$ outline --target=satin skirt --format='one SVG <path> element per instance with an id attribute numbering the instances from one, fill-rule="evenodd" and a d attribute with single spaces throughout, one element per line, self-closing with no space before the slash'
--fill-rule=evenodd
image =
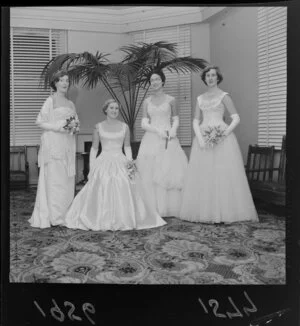
<path id="1" fill-rule="evenodd" d="M 221 222 L 227 223 L 245 221 L 258 221 L 257 213 L 254 204 L 245 172 L 242 155 L 235 135 L 232 132 L 224 141 L 213 148 L 207 149 L 203 149 L 199 147 L 198 139 L 194 138 L 191 151 L 190 159 L 183 190 L 182 204 L 179 218 L 194 222 L 218 223 Z"/>
<path id="2" fill-rule="evenodd" d="M 65 215 L 74 197 L 75 177 L 73 176 L 68 176 L 68 173 L 66 165 L 62 160 L 51 159 L 47 164 L 42 164 L 40 167 L 38 185 L 35 204 L 32 216 L 29 220 L 31 227 L 46 228 L 52 225 L 58 225 L 63 224 Z"/>
<path id="3" fill-rule="evenodd" d="M 148 200 L 153 208 L 162 216 L 178 216 L 180 211 L 182 196 L 182 189 L 188 162 L 187 158 L 177 138 L 172 139 L 168 142 L 154 133 L 146 132 L 141 142 L 137 160 L 137 166 L 141 175 L 142 181 Z"/>
<path id="4" fill-rule="evenodd" d="M 77 195 L 66 215 L 65 224 L 68 228 L 72 228 L 86 230 L 94 230 L 94 231 L 142 229 L 157 227 L 167 223 L 152 209 L 147 201 L 138 173 L 135 176 L 134 180 L 130 180 L 127 173 L 126 166 L 127 158 L 121 153 L 107 152 L 103 151 L 96 159 L 94 165 L 89 174 L 89 180 Z"/>

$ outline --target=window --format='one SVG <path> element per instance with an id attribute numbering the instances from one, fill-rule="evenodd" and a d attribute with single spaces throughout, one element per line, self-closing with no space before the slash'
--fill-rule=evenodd
<path id="1" fill-rule="evenodd" d="M 286 47 L 287 17 L 287 7 L 263 7 L 258 9 L 258 59 L 259 95 L 258 99 L 259 103 L 258 114 L 258 144 L 264 146 L 274 145 L 277 150 L 281 148 L 282 137 L 286 132 L 286 89 L 287 79 L 286 64 L 287 52 Z"/>
<path id="2" fill-rule="evenodd" d="M 164 88 L 166 93 L 175 97 L 178 107 L 180 122 L 180 126 L 178 131 L 178 135 L 181 145 L 190 146 L 192 138 L 191 123 L 192 119 L 191 98 L 191 73 L 183 74 L 171 73 L 167 71 L 164 71 L 166 78 L 166 83 Z M 190 25 L 181 25 L 172 27 L 147 30 L 132 33 L 134 43 L 135 42 L 140 42 L 153 43 L 159 41 L 165 41 L 173 43 L 177 43 L 177 48 L 178 56 L 190 56 Z M 135 125 L 136 140 L 140 140 L 144 133 L 141 127 L 142 110 L 139 111 Z M 139 96 L 140 101 L 143 96 Z M 150 90 L 147 95 L 151 94 Z"/>
<path id="3" fill-rule="evenodd" d="M 66 51 L 66 32 L 61 30 L 38 29 L 28 28 L 11 28 L 10 61 L 10 145 L 35 145 L 39 143 L 41 131 L 35 124 L 35 120 L 42 105 L 45 100 L 50 93 L 50 89 L 44 90 L 42 85 L 40 85 L 40 75 L 45 64 L 53 57 Z"/>

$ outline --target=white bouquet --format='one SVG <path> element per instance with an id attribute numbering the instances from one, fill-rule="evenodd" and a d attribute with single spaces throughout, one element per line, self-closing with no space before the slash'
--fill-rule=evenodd
<path id="1" fill-rule="evenodd" d="M 66 123 L 63 128 L 69 132 L 71 134 L 75 134 L 79 132 L 80 128 L 80 123 L 77 117 L 73 115 L 66 119 Z"/>
<path id="2" fill-rule="evenodd" d="M 130 180 L 134 180 L 136 172 L 137 172 L 137 169 L 135 161 L 131 160 L 132 161 L 128 161 L 126 165 L 127 173 Z"/>
<path id="3" fill-rule="evenodd" d="M 211 148 L 218 144 L 225 138 L 225 134 L 224 133 L 226 129 L 227 128 L 219 125 L 217 126 L 209 126 L 202 130 L 202 133 L 206 146 Z"/>

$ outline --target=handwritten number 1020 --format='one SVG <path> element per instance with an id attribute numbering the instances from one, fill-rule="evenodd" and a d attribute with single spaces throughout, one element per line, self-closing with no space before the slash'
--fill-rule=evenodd
<path id="1" fill-rule="evenodd" d="M 59 307 L 54 299 L 52 299 L 53 307 L 51 307 L 50 312 L 52 317 L 57 320 L 61 322 L 65 321 L 65 315 L 61 309 Z M 94 306 L 90 303 L 84 303 L 82 306 L 82 310 L 86 317 L 92 325 L 95 325 L 95 323 L 89 314 L 95 314 L 95 310 Z M 64 301 L 64 305 L 67 309 L 69 306 L 69 310 L 67 314 L 70 320 L 73 321 L 82 321 L 81 317 L 74 314 L 75 308 L 74 304 L 68 301 Z M 34 303 L 37 308 L 43 316 L 44 317 L 46 317 L 46 314 L 36 301 L 34 301 Z"/>

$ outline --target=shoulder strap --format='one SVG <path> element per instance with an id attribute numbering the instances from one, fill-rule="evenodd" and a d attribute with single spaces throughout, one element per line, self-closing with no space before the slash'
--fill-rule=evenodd
<path id="1" fill-rule="evenodd" d="M 228 95 L 228 92 L 226 92 L 222 91 L 224 92 L 220 95 L 221 99 L 223 99 L 225 95 Z"/>
<path id="2" fill-rule="evenodd" d="M 101 127 L 101 122 L 100 122 L 96 124 L 95 127 L 100 135 Z"/>
<path id="3" fill-rule="evenodd" d="M 169 94 L 165 94 L 167 95 L 167 100 L 169 103 L 174 99 L 175 101 L 175 97 L 169 95 Z"/>
<path id="4" fill-rule="evenodd" d="M 50 120 L 54 119 L 53 118 L 53 112 L 54 104 L 54 100 L 52 95 L 50 95 L 47 99 L 45 103 L 46 105 L 47 114 L 48 114 Z"/>
<path id="5" fill-rule="evenodd" d="M 200 95 L 197 97 L 197 101 L 199 106 L 200 107 L 202 100 L 202 95 Z"/>
<path id="6" fill-rule="evenodd" d="M 55 97 L 52 95 L 49 96 L 49 97 L 51 100 L 52 104 L 52 108 L 54 108 L 55 104 Z"/>

